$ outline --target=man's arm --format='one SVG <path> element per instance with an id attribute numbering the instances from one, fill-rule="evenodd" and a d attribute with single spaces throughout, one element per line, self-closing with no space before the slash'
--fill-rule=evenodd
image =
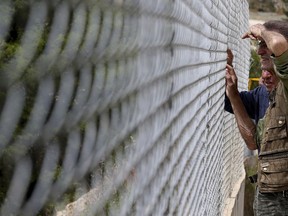
<path id="1" fill-rule="evenodd" d="M 240 133 L 245 142 L 247 146 L 250 150 L 254 150 L 257 149 L 256 140 L 255 142 L 256 127 L 254 123 L 250 118 L 248 114 L 240 97 L 237 87 L 237 77 L 233 68 L 231 65 L 227 64 L 226 67 L 226 94 L 229 99 L 231 103 L 232 107 Z"/>
<path id="2" fill-rule="evenodd" d="M 288 88 L 288 50 L 287 50 L 280 56 L 279 57 L 275 57 L 274 62 L 276 69 L 276 74 L 283 83 L 287 90 Z"/>
<path id="3" fill-rule="evenodd" d="M 275 31 L 271 31 L 267 30 L 263 24 L 256 24 L 251 26 L 250 25 L 249 31 L 245 33 L 242 37 L 242 39 L 249 38 L 255 40 L 260 40 L 265 41 L 266 44 L 269 50 L 277 57 L 281 56 L 282 54 L 288 50 L 288 44 L 286 38 L 281 34 Z"/>

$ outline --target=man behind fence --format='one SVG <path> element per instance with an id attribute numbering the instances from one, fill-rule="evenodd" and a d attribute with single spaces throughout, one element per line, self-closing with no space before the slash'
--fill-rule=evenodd
<path id="1" fill-rule="evenodd" d="M 242 101 L 247 111 L 250 118 L 254 120 L 256 124 L 258 123 L 259 119 L 263 118 L 267 109 L 269 105 L 269 93 L 275 88 L 278 83 L 278 79 L 274 71 L 272 71 L 262 70 L 262 74 L 260 78 L 262 84 L 261 84 L 252 90 L 248 91 L 243 91 L 239 92 Z M 234 113 L 229 99 L 225 93 L 224 110 L 230 113 Z"/>
<path id="2" fill-rule="evenodd" d="M 261 65 L 262 69 L 275 68 L 275 72 L 280 80 L 275 90 L 270 93 L 270 103 L 263 119 L 259 120 L 257 127 L 250 118 L 242 102 L 237 89 L 237 77 L 231 65 L 226 64 L 226 93 L 231 103 L 239 130 L 248 148 L 252 150 L 258 149 L 259 153 L 258 158 L 258 169 L 257 188 L 253 207 L 256 216 L 263 215 L 288 215 L 288 140 L 287 131 L 288 109 L 288 22 L 284 21 L 269 21 L 262 24 L 257 24 L 250 27 L 248 32 L 243 35 L 243 39 L 248 38 L 259 41 L 258 53 L 261 57 Z"/>

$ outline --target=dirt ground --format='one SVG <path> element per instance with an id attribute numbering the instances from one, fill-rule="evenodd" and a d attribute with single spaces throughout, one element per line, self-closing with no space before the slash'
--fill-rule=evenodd
<path id="1" fill-rule="evenodd" d="M 279 14 L 272 12 L 265 12 L 251 11 L 249 12 L 250 20 L 250 25 L 252 25 L 258 23 L 262 23 L 269 20 L 287 20 L 288 18 L 287 16 L 283 14 Z"/>

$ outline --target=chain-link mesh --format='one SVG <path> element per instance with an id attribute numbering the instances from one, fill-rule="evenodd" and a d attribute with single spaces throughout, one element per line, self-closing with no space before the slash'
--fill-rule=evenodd
<path id="1" fill-rule="evenodd" d="M 0 5 L 0 191 L 1 216 L 16 215 L 26 216 L 39 215 L 162 215 L 221 215 L 225 208 L 225 203 L 243 170 L 243 145 L 232 117 L 223 111 L 224 80 L 227 45 L 233 50 L 235 55 L 234 65 L 239 76 L 239 88 L 245 88 L 249 65 L 249 42 L 241 40 L 240 36 L 248 28 L 248 2 L 240 0 L 65 0 L 1 0 Z"/>

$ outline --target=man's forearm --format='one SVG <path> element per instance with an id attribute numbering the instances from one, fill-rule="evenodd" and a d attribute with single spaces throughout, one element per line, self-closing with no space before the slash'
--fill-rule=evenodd
<path id="1" fill-rule="evenodd" d="M 225 82 L 226 87 L 225 92 L 230 101 L 236 120 L 240 133 L 245 142 L 247 146 L 250 150 L 254 150 L 257 149 L 257 146 L 254 138 L 256 133 L 256 127 L 254 123 L 250 118 L 245 108 L 240 96 L 237 85 L 238 83 L 238 79 L 233 67 L 232 68 L 231 64 L 226 64 L 226 71 L 225 75 L 226 83 Z"/>
<path id="2" fill-rule="evenodd" d="M 255 142 L 256 127 L 254 123 L 250 118 L 242 102 L 239 93 L 238 95 L 234 95 L 234 97 L 230 98 L 230 100 L 233 110 L 236 120 L 240 133 L 245 142 L 247 146 L 250 150 L 254 150 L 257 149 L 256 140 Z"/>
<path id="3" fill-rule="evenodd" d="M 263 38 L 266 43 L 268 47 L 276 57 L 281 56 L 288 48 L 288 44 L 284 36 L 277 32 L 273 31 L 269 31 L 265 29 L 262 29 L 261 33 L 261 37 Z"/>

